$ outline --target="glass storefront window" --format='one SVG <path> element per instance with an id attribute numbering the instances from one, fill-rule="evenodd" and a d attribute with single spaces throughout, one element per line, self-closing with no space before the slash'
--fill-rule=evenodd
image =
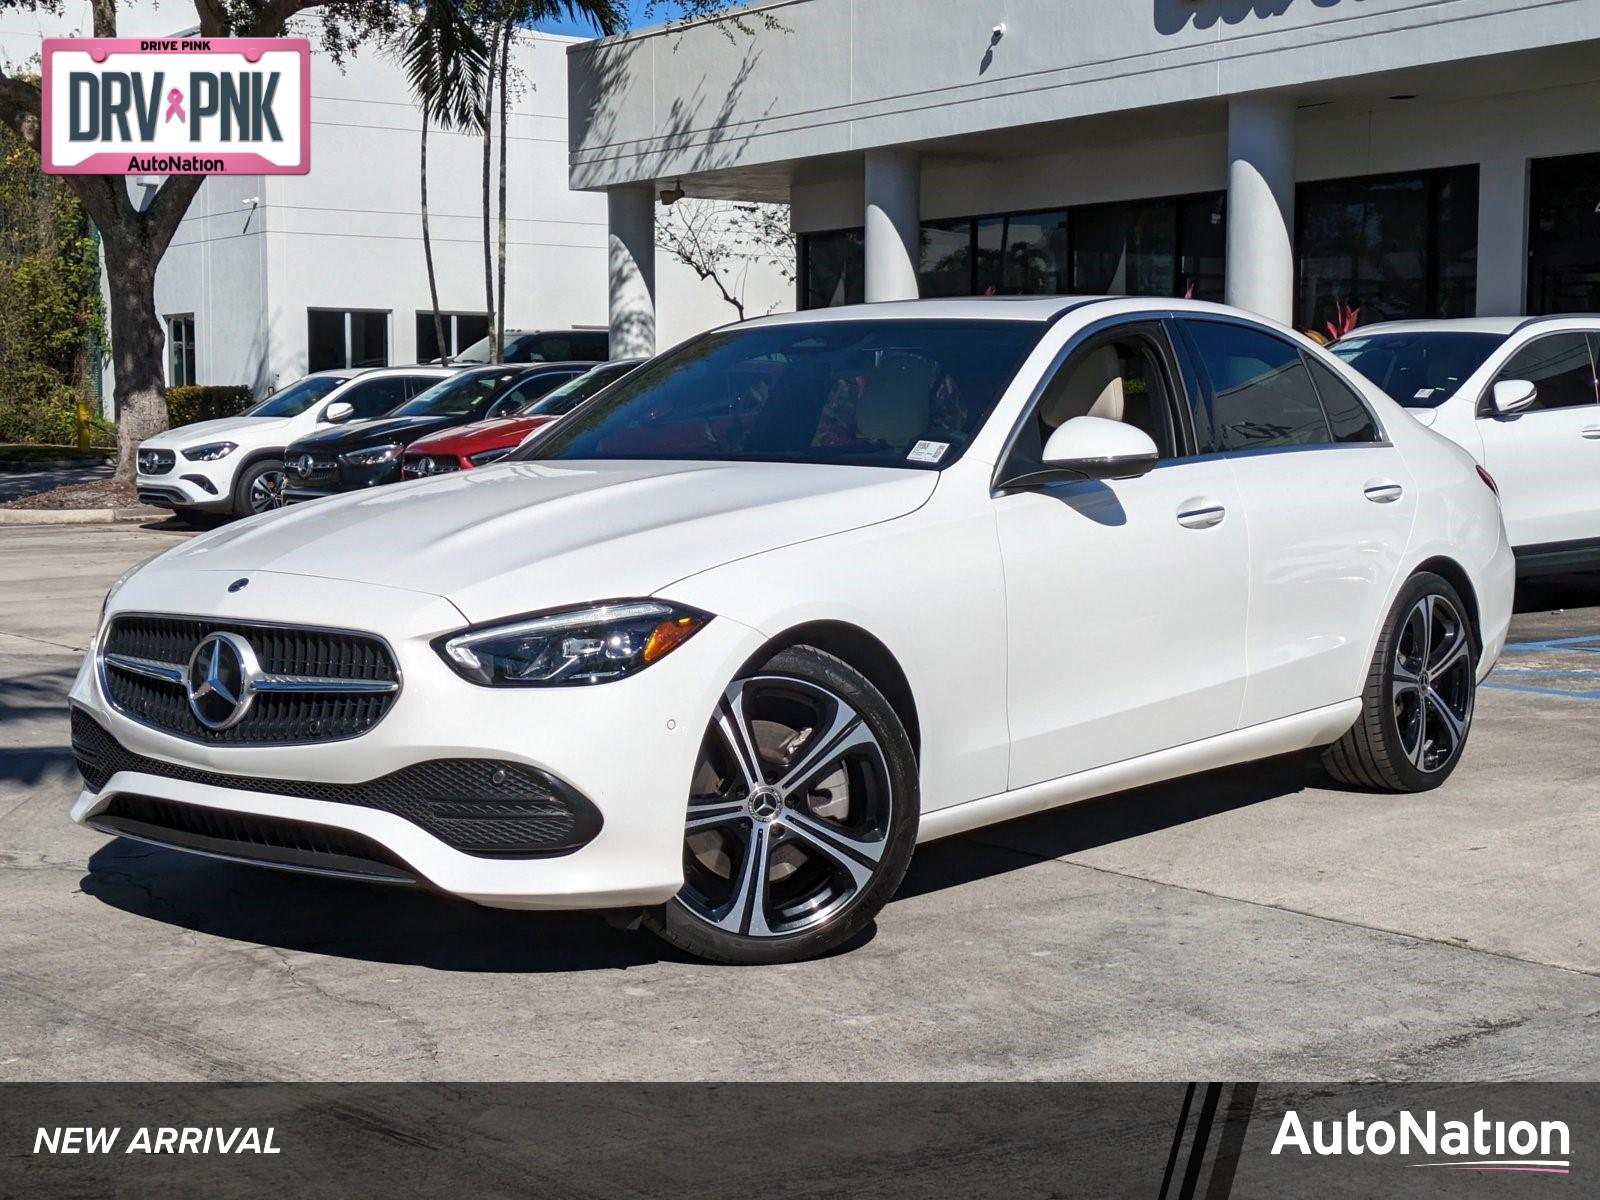
<path id="1" fill-rule="evenodd" d="M 799 240 L 801 261 L 800 270 L 801 290 L 799 308 L 808 309 L 861 303 L 864 299 L 864 236 L 861 228 L 802 235 Z"/>
<path id="2" fill-rule="evenodd" d="M 922 297 L 965 296 L 973 294 L 972 223 L 970 219 L 952 221 L 924 222 L 920 232 L 919 290 Z"/>
<path id="3" fill-rule="evenodd" d="M 1527 311 L 1531 314 L 1600 311 L 1600 153 L 1533 160 L 1530 169 L 1531 191 L 1527 293 Z"/>
<path id="4" fill-rule="evenodd" d="M 1296 325 L 1329 336 L 1347 332 L 1344 313 L 1356 309 L 1361 324 L 1412 317 L 1472 316 L 1476 304 L 1477 166 L 1432 171 L 1301 183 L 1296 188 Z"/>
<path id="5" fill-rule="evenodd" d="M 1173 293 L 1183 298 L 1223 303 L 1226 244 L 1226 192 L 1181 197 L 1178 202 L 1178 276 Z"/>
<path id="6" fill-rule="evenodd" d="M 1176 204 L 1172 199 L 1089 206 L 1072 210 L 1072 291 L 1082 294 L 1141 295 L 1173 295 L 1175 288 L 1177 247 Z"/>
<path id="7" fill-rule="evenodd" d="M 974 290 L 978 295 L 1057 294 L 1066 291 L 1065 271 L 1067 256 L 1067 215 L 1063 210 L 978 218 L 976 226 L 977 270 Z"/>

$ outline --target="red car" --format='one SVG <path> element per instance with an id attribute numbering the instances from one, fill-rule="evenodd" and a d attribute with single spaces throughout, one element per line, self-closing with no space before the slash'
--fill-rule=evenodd
<path id="1" fill-rule="evenodd" d="M 607 361 L 555 389 L 511 415 L 456 427 L 411 443 L 406 450 L 402 468 L 403 478 L 417 478 L 468 469 L 502 459 L 518 446 L 530 432 L 551 423 L 641 364 L 643 359 Z"/>

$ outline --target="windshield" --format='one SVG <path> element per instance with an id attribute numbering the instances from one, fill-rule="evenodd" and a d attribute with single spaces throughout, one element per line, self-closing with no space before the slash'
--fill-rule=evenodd
<path id="1" fill-rule="evenodd" d="M 388 415 L 398 417 L 431 416 L 482 416 L 497 397 L 524 378 L 523 371 L 473 371 L 450 377 L 421 392 L 408 402 L 392 410 Z"/>
<path id="2" fill-rule="evenodd" d="M 637 364 L 628 364 L 598 367 L 570 381 L 519 410 L 518 416 L 558 416 L 563 415 L 634 369 Z"/>
<path id="3" fill-rule="evenodd" d="M 299 415 L 333 390 L 348 381 L 346 378 L 332 375 L 314 375 L 304 377 L 273 394 L 240 415 L 250 417 L 290 417 Z"/>
<path id="4" fill-rule="evenodd" d="M 1040 323 L 995 320 L 875 319 L 790 323 L 715 331 L 643 365 L 512 456 L 532 460 L 612 459 L 762 461 L 940 468 L 959 458 L 1046 327 Z"/>
<path id="5" fill-rule="evenodd" d="M 1347 336 L 1328 347 L 1333 354 L 1375 383 L 1394 400 L 1407 407 L 1432 408 L 1444 403 L 1505 339 L 1506 335 L 1476 332 L 1397 332 Z"/>

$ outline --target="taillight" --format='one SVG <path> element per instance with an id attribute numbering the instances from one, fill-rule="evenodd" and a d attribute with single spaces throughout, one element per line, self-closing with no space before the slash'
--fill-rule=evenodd
<path id="1" fill-rule="evenodd" d="M 1495 495 L 1498 498 L 1500 496 L 1496 482 L 1483 466 L 1477 464 L 1476 468 L 1477 474 L 1484 483 Z"/>

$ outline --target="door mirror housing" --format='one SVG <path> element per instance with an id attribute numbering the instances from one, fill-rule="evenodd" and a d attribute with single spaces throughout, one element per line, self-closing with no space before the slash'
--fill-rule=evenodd
<path id="1" fill-rule="evenodd" d="M 1510 415 L 1525 410 L 1537 400 L 1537 387 L 1532 381 L 1519 379 L 1500 381 L 1494 384 L 1492 392 L 1493 409 L 1497 415 Z"/>
<path id="2" fill-rule="evenodd" d="M 1070 418 L 1052 433 L 1043 450 L 1041 468 L 1006 480 L 1003 487 L 1026 487 L 1067 480 L 1082 479 L 1107 480 L 1136 478 L 1149 472 L 1157 463 L 1160 454 L 1153 440 L 1142 430 L 1118 420 L 1089 416 Z"/>
<path id="3" fill-rule="evenodd" d="M 345 423 L 355 416 L 355 407 L 347 401 L 339 401 L 329 404 L 323 411 L 321 419 L 325 422 L 334 424 Z"/>

